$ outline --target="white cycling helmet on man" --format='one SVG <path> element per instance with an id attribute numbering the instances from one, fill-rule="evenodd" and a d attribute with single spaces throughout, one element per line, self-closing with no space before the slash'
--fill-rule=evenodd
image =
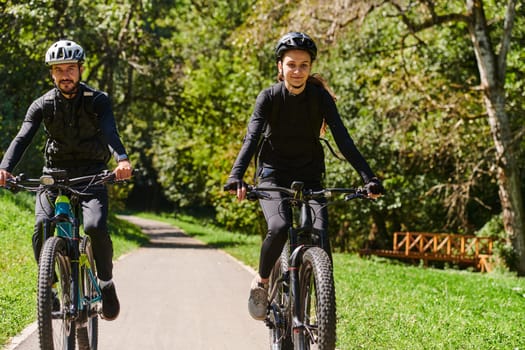
<path id="1" fill-rule="evenodd" d="M 45 57 L 45 63 L 50 66 L 55 64 L 76 63 L 82 63 L 85 59 L 85 53 L 83 48 L 79 45 L 73 41 L 69 40 L 61 40 L 54 43 L 47 51 Z"/>

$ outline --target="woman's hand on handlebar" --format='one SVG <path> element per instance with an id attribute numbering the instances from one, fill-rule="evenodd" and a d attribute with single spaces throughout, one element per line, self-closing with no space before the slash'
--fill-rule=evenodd
<path id="1" fill-rule="evenodd" d="M 377 199 L 378 198 L 382 195 L 384 194 L 385 190 L 381 182 L 378 178 L 375 177 L 369 180 L 365 185 L 365 188 L 369 197 L 373 199 Z"/>
<path id="2" fill-rule="evenodd" d="M 115 180 L 120 181 L 130 179 L 132 175 L 132 168 L 131 163 L 127 160 L 122 160 L 118 162 L 117 167 L 112 171 L 115 175 Z"/>
<path id="3" fill-rule="evenodd" d="M 224 190 L 228 191 L 233 194 L 236 194 L 238 200 L 241 201 L 245 199 L 246 198 L 247 190 L 247 186 L 245 182 L 241 179 L 239 179 L 235 177 L 229 177 L 225 185 L 224 186 Z"/>

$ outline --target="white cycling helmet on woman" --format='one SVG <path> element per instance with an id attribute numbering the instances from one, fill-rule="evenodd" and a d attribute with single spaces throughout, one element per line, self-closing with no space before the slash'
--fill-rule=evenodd
<path id="1" fill-rule="evenodd" d="M 73 41 L 69 40 L 60 40 L 55 43 L 47 50 L 45 58 L 45 63 L 48 65 L 62 64 L 69 63 L 82 63 L 85 59 L 85 53 L 82 47 Z"/>

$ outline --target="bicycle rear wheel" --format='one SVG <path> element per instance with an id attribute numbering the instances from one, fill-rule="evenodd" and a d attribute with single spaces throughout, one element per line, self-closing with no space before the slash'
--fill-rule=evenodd
<path id="1" fill-rule="evenodd" d="M 80 267 L 80 278 L 81 298 L 83 303 L 82 324 L 77 327 L 77 338 L 79 350 L 97 350 L 98 344 L 98 303 L 95 299 L 100 298 L 99 292 L 95 286 L 96 270 L 91 243 L 89 236 L 83 236 L 80 246 L 80 254 L 87 259 L 86 263 L 82 263 Z"/>
<path id="2" fill-rule="evenodd" d="M 39 264 L 38 283 L 38 304 L 37 306 L 40 347 L 43 350 L 75 350 L 75 324 L 70 312 L 72 305 L 71 278 L 71 267 L 69 258 L 67 255 L 66 243 L 64 239 L 57 237 L 51 237 L 46 240 L 41 252 Z"/>
<path id="3" fill-rule="evenodd" d="M 283 265 L 283 255 L 277 261 L 270 275 L 269 282 L 269 290 L 272 291 L 276 288 L 276 294 L 270 306 L 269 323 L 270 331 L 269 329 L 270 350 L 293 350 L 293 345 L 291 340 L 290 327 L 289 299 L 286 291 L 288 286 L 283 283 L 283 281 L 278 281 L 286 270 L 288 268 Z M 284 263 L 287 265 L 287 261 Z"/>
<path id="4" fill-rule="evenodd" d="M 335 289 L 331 264 L 330 259 L 327 254 L 322 248 L 316 247 L 312 247 L 305 251 L 302 258 L 302 263 L 299 270 L 300 288 L 300 297 L 301 303 L 299 311 L 299 316 L 305 327 L 303 333 L 298 337 L 301 344 L 295 344 L 297 349 L 306 349 L 331 350 L 335 349 L 336 339 L 336 310 Z"/>

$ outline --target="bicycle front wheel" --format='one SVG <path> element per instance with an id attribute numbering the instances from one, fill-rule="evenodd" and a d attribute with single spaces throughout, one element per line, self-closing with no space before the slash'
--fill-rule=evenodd
<path id="1" fill-rule="evenodd" d="M 99 291 L 96 286 L 96 268 L 90 238 L 89 236 L 83 236 L 80 246 L 81 261 L 83 258 L 85 261 L 80 264 L 80 277 L 81 301 L 83 306 L 82 315 L 82 324 L 77 326 L 77 340 L 79 350 L 97 350 L 98 342 L 98 311 L 97 309 L 99 302 L 96 300 L 100 298 Z"/>
<path id="2" fill-rule="evenodd" d="M 300 290 L 300 297 L 301 303 L 299 311 L 299 315 L 300 319 L 304 325 L 304 330 L 298 342 L 303 344 L 293 344 L 298 348 L 303 349 L 334 350 L 336 342 L 336 310 L 335 289 L 331 264 L 330 259 L 327 254 L 322 248 L 316 247 L 312 247 L 305 251 L 302 258 L 302 263 L 299 270 Z"/>
<path id="3" fill-rule="evenodd" d="M 39 264 L 38 283 L 38 306 L 37 306 L 40 349 L 45 350 L 75 350 L 75 324 L 70 311 L 72 307 L 71 274 L 71 267 L 69 258 L 67 255 L 66 243 L 64 239 L 57 237 L 51 237 L 46 240 L 41 252 Z"/>

